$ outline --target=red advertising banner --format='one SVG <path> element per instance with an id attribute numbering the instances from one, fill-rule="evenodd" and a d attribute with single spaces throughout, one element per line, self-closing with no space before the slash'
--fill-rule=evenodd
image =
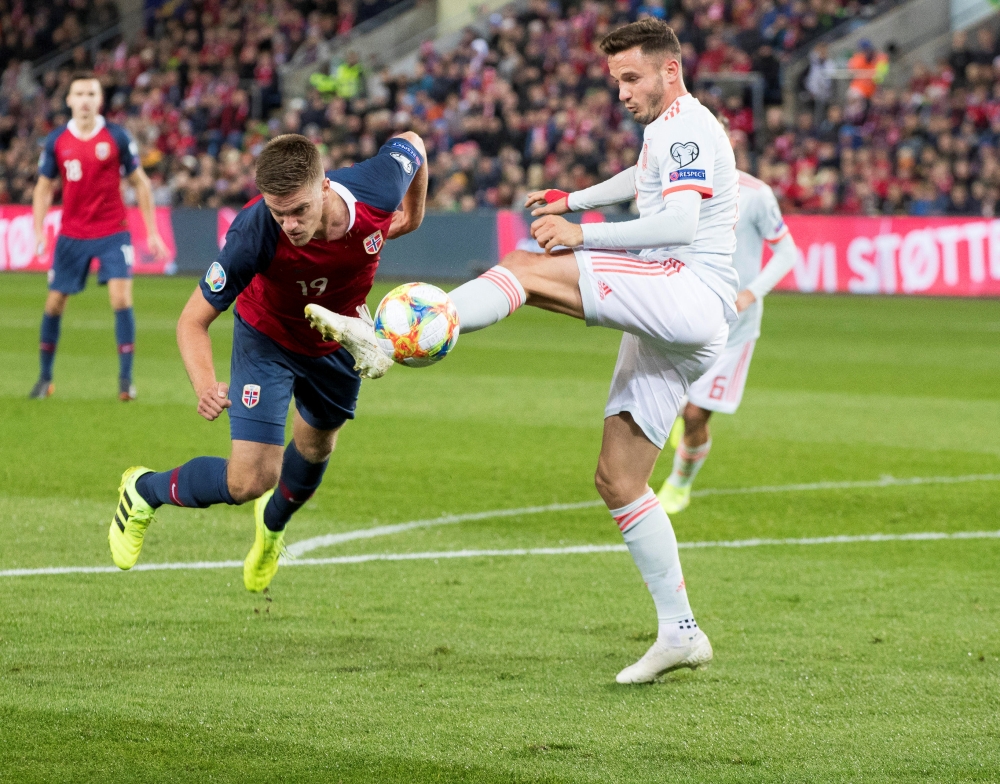
<path id="1" fill-rule="evenodd" d="M 1000 220 L 953 218 L 875 217 L 859 218 L 792 215 L 786 220 L 799 251 L 795 268 L 777 285 L 778 290 L 837 292 L 865 294 L 914 294 L 944 296 L 1000 296 Z"/>
<path id="2" fill-rule="evenodd" d="M 799 251 L 795 268 L 777 286 L 778 290 L 809 292 L 836 292 L 866 294 L 913 294 L 943 296 L 1000 296 L 1000 220 L 960 218 L 870 217 L 842 217 L 791 215 L 786 220 Z M 499 257 L 516 248 L 540 250 L 528 234 L 528 223 L 520 212 L 502 211 L 497 215 Z M 585 213 L 584 222 L 601 220 L 600 213 Z"/>
<path id="3" fill-rule="evenodd" d="M 31 206 L 0 206 L 0 271 L 46 271 L 50 269 L 61 224 L 62 208 L 50 209 L 44 221 L 46 244 L 45 253 L 39 256 L 35 253 L 37 244 L 34 232 Z M 156 260 L 146 241 L 146 227 L 138 208 L 127 209 L 128 227 L 135 252 L 135 263 L 133 271 L 138 274 L 165 274 L 173 271 L 176 254 L 176 248 L 169 208 L 160 207 L 156 209 L 156 219 L 159 232 L 169 251 L 169 257 L 164 260 Z"/>

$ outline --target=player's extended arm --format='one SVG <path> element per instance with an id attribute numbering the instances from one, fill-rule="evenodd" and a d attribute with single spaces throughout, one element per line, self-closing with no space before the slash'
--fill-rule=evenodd
<path id="1" fill-rule="evenodd" d="M 702 197 L 697 191 L 686 190 L 669 194 L 664 200 L 664 212 L 630 221 L 587 224 L 582 227 L 583 248 L 618 249 L 638 249 L 685 246 L 693 243 L 698 227 Z"/>
<path id="2" fill-rule="evenodd" d="M 128 177 L 136 192 L 137 202 L 143 217 L 147 232 L 147 243 L 156 258 L 160 260 L 168 258 L 169 252 L 159 233 L 156 221 L 155 208 L 151 183 L 144 171 L 141 167 L 135 169 Z"/>
<path id="3" fill-rule="evenodd" d="M 43 175 L 39 175 L 33 191 L 32 205 L 33 209 L 34 227 L 36 242 L 36 255 L 41 255 L 45 252 L 46 240 L 44 229 L 44 220 L 52 204 L 54 188 L 54 180 Z"/>
<path id="4" fill-rule="evenodd" d="M 752 294 L 753 299 L 745 305 L 743 309 L 754 301 L 762 299 L 793 269 L 797 256 L 797 248 L 790 233 L 786 233 L 784 237 L 772 246 L 773 255 L 767 264 L 747 287 L 745 291 Z"/>
<path id="5" fill-rule="evenodd" d="M 603 182 L 582 190 L 571 193 L 568 198 L 568 206 L 571 211 L 578 211 L 598 208 L 608 206 L 635 199 L 636 193 L 635 175 L 636 167 L 632 166 Z"/>
<path id="6" fill-rule="evenodd" d="M 633 166 L 603 182 L 580 191 L 569 194 L 562 191 L 552 189 L 532 192 L 526 196 L 525 209 L 537 204 L 543 205 L 532 211 L 532 216 L 559 215 L 568 212 L 599 208 L 635 199 L 635 167 Z"/>
<path id="7" fill-rule="evenodd" d="M 205 298 L 199 285 L 190 297 L 178 321 L 176 334 L 179 348 L 187 373 L 198 398 L 198 413 L 210 422 L 214 420 L 232 403 L 228 398 L 228 384 L 217 381 L 213 361 L 211 340 L 208 328 L 220 314 Z"/>
<path id="8" fill-rule="evenodd" d="M 404 196 L 400 210 L 394 212 L 387 234 L 387 239 L 394 239 L 416 230 L 421 224 L 424 217 L 428 184 L 428 176 L 425 147 L 421 138 L 418 134 L 411 132 L 406 132 L 398 136 L 409 143 L 416 149 L 424 163 L 417 170 Z"/>

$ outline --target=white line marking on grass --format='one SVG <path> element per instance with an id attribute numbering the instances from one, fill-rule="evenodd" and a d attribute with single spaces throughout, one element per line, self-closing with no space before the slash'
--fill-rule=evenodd
<path id="1" fill-rule="evenodd" d="M 322 535 L 290 544 L 287 549 L 290 556 L 300 556 L 312 551 L 348 541 L 380 537 L 416 529 L 473 521 L 599 507 L 604 504 L 601 500 L 557 504 L 444 516 L 404 523 L 353 530 L 336 534 Z M 981 474 L 950 477 L 923 477 L 897 478 L 887 475 L 877 480 L 857 481 L 829 481 L 799 484 L 737 488 L 710 488 L 692 491 L 692 497 L 729 495 L 762 494 L 826 490 L 875 488 L 932 484 L 946 484 L 993 481 L 1000 481 L 1000 474 Z"/>
<path id="2" fill-rule="evenodd" d="M 460 558 L 611 553 L 628 552 L 625 544 L 583 545 L 553 548 L 477 549 L 431 552 L 367 554 L 321 558 L 284 559 L 283 566 L 308 566 L 357 564 L 378 561 L 398 561 L 455 559 Z M 721 541 L 682 542 L 677 545 L 683 549 L 738 548 L 769 546 L 838 544 L 901 541 L 915 541 L 1000 539 L 1000 531 L 946 532 L 921 532 L 897 534 L 846 535 L 792 539 L 756 539 Z M 116 573 L 121 570 L 113 567 L 56 567 L 1 570 L 0 577 L 103 573 Z M 197 570 L 230 568 L 234 569 L 242 567 L 242 561 L 219 561 L 146 564 L 138 564 L 130 571 Z"/>
<path id="3" fill-rule="evenodd" d="M 601 500 L 572 503 L 561 503 L 538 506 L 453 515 L 443 515 L 439 517 L 402 523 L 348 531 L 343 533 L 323 535 L 293 543 L 287 547 L 287 552 L 292 556 L 298 556 L 317 549 L 349 541 L 379 537 L 421 528 L 453 524 L 471 521 L 590 508 L 604 505 Z"/>

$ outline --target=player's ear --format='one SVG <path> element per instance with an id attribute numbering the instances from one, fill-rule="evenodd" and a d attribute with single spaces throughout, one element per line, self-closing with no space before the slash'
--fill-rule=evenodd
<path id="1" fill-rule="evenodd" d="M 677 79 L 680 73 L 680 62 L 675 58 L 671 56 L 665 56 L 661 66 L 661 71 L 667 79 L 667 80 L 671 82 Z"/>

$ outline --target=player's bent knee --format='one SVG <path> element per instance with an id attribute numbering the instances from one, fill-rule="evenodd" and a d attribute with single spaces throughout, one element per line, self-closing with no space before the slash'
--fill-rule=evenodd
<path id="1" fill-rule="evenodd" d="M 643 494 L 644 488 L 636 485 L 634 478 L 618 474 L 599 465 L 594 478 L 596 488 L 603 501 L 611 508 L 617 508 L 627 505 Z"/>
<path id="2" fill-rule="evenodd" d="M 47 297 L 44 310 L 47 315 L 54 316 L 62 316 L 69 296 L 61 292 L 54 291 L 50 291 Z"/>
<path id="3" fill-rule="evenodd" d="M 227 478 L 229 493 L 237 503 L 241 504 L 258 498 L 277 485 L 280 474 L 280 468 L 274 469 L 264 466 L 252 471 L 233 471 L 230 463 L 230 470 Z"/>
<path id="4" fill-rule="evenodd" d="M 517 269 L 526 267 L 536 263 L 538 258 L 541 254 L 523 250 L 515 250 L 506 254 L 499 264 L 515 273 Z"/>
<path id="5" fill-rule="evenodd" d="M 708 422 L 712 412 L 701 408 L 691 403 L 684 408 L 683 417 L 686 431 L 699 430 L 705 427 Z"/>

